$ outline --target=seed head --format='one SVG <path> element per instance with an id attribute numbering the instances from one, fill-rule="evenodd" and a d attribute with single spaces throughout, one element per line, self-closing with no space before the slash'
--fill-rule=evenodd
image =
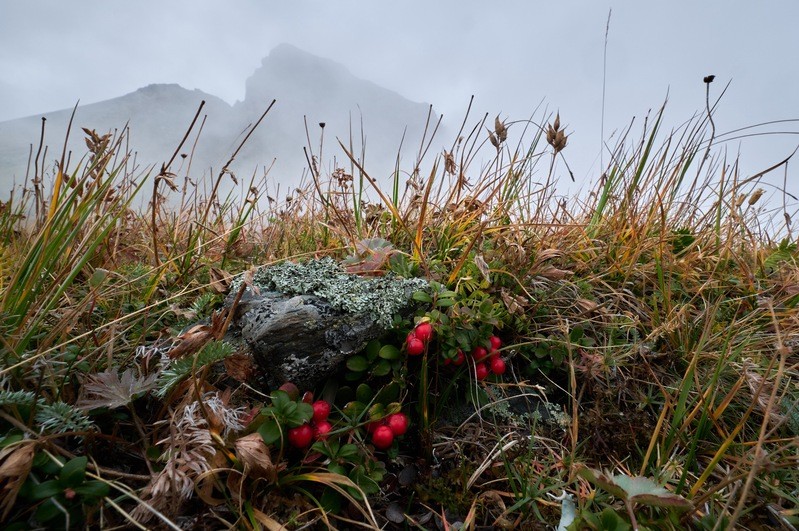
<path id="1" fill-rule="evenodd" d="M 489 131 L 489 139 L 491 143 L 495 148 L 499 149 L 500 144 L 493 132 Z"/>
<path id="2" fill-rule="evenodd" d="M 748 201 L 748 203 L 750 206 L 755 204 L 762 196 L 764 194 L 764 190 L 762 188 L 758 188 L 753 192 Z"/>
<path id="3" fill-rule="evenodd" d="M 562 151 L 566 146 L 568 141 L 568 137 L 562 129 L 560 129 L 560 122 L 559 113 L 558 113 L 553 123 L 548 126 L 547 133 L 547 142 L 552 146 L 556 153 Z"/>
<path id="4" fill-rule="evenodd" d="M 507 129 L 504 123 L 500 120 L 498 115 L 495 119 L 495 132 L 498 139 L 500 143 L 504 142 L 507 138 Z"/>

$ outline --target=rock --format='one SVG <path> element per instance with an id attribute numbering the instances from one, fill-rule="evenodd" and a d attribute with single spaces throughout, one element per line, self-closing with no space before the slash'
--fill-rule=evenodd
<path id="1" fill-rule="evenodd" d="M 403 279 L 396 277 L 365 278 L 346 273 L 330 258 L 298 264 L 288 262 L 263 268 L 255 274 L 253 284 L 261 293 L 255 293 L 248 287 L 241 299 L 226 339 L 249 349 L 265 383 L 273 389 L 289 380 L 301 389 L 310 389 L 337 370 L 347 358 L 363 350 L 368 341 L 385 335 L 391 328 L 396 313 L 408 315 L 413 309 L 412 292 L 429 287 L 423 279 Z M 233 283 L 226 304 L 231 305 L 241 280 Z"/>

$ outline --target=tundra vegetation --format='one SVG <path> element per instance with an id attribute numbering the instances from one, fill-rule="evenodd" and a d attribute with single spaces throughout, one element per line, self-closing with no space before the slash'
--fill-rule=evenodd
<path id="1" fill-rule="evenodd" d="M 150 171 L 136 169 L 123 137 L 84 130 L 88 151 L 79 161 L 62 159 L 49 174 L 36 155 L 30 175 L 0 207 L 0 518 L 4 528 L 61 527 L 192 529 L 419 528 L 543 529 L 561 522 L 570 529 L 719 529 L 799 526 L 799 386 L 799 268 L 787 193 L 779 191 L 766 201 L 762 174 L 740 175 L 736 161 L 727 159 L 709 108 L 675 129 L 665 130 L 662 108 L 620 136 L 594 189 L 568 199 L 556 195 L 555 176 L 568 174 L 568 136 L 561 117 L 543 113 L 535 120 L 465 119 L 458 137 L 442 153 L 431 122 L 416 157 L 387 180 L 375 179 L 350 141 L 337 146 L 347 162 L 326 170 L 309 139 L 307 182 L 292 190 L 270 190 L 267 175 L 234 176 L 225 165 L 208 188 L 198 185 L 183 156 L 197 131 L 195 123 L 168 161 Z M 287 382 L 275 390 L 252 384 L 252 362 L 223 339 L 233 311 L 223 303 L 234 279 L 251 286 L 255 267 L 330 258 L 349 274 L 424 279 L 410 317 L 392 316 L 390 331 L 344 362 L 339 373 L 311 390 Z"/>

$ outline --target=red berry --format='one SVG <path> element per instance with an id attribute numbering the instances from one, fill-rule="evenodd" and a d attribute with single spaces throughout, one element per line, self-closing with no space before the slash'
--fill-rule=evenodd
<path id="1" fill-rule="evenodd" d="M 443 365 L 445 365 L 446 366 L 451 364 L 452 363 L 452 359 L 445 357 L 443 360 Z"/>
<path id="2" fill-rule="evenodd" d="M 368 422 L 365 426 L 368 433 L 372 434 L 379 426 L 384 425 L 385 425 L 385 423 L 383 419 L 380 420 Z"/>
<path id="3" fill-rule="evenodd" d="M 375 447 L 379 449 L 384 450 L 388 448 L 393 444 L 394 434 L 389 426 L 382 425 L 376 428 L 372 435 L 372 441 Z"/>
<path id="4" fill-rule="evenodd" d="M 426 344 L 432 338 L 433 334 L 433 329 L 432 325 L 428 322 L 424 322 L 417 325 L 414 331 L 415 336 L 420 340 Z"/>
<path id="5" fill-rule="evenodd" d="M 491 347 L 491 351 L 495 351 L 501 348 L 502 344 L 501 340 L 498 336 L 492 335 L 489 339 Z"/>
<path id="6" fill-rule="evenodd" d="M 387 420 L 387 425 L 391 430 L 394 436 L 400 436 L 405 434 L 407 430 L 409 421 L 407 416 L 403 413 L 396 413 L 389 416 Z"/>
<path id="7" fill-rule="evenodd" d="M 504 360 L 500 357 L 496 357 L 491 359 L 490 364 L 491 372 L 497 375 L 505 374 L 504 373 L 506 369 L 506 364 Z"/>
<path id="8" fill-rule="evenodd" d="M 478 346 L 473 349 L 472 354 L 473 358 L 477 361 L 481 361 L 487 357 L 488 353 L 487 349 L 482 346 Z"/>
<path id="9" fill-rule="evenodd" d="M 302 398 L 302 402 L 306 403 L 310 405 L 314 402 L 314 396 L 313 392 L 309 391 L 308 391 L 303 394 Z"/>
<path id="10" fill-rule="evenodd" d="M 316 421 L 313 431 L 314 438 L 317 440 L 325 440 L 332 429 L 331 423 L 325 420 L 317 422 Z"/>
<path id="11" fill-rule="evenodd" d="M 292 428 L 288 430 L 288 440 L 291 445 L 296 448 L 305 448 L 309 446 L 314 435 L 312 427 L 307 423 L 298 427 Z"/>
<path id="12" fill-rule="evenodd" d="M 484 362 L 476 363 L 475 372 L 477 380 L 483 380 L 488 376 L 489 372 L 488 368 Z"/>
<path id="13" fill-rule="evenodd" d="M 416 337 L 412 337 L 414 338 L 409 339 L 407 343 L 407 351 L 408 355 L 414 356 L 422 354 L 424 351 L 424 343 Z"/>
<path id="14" fill-rule="evenodd" d="M 459 366 L 463 364 L 465 361 L 465 356 L 462 350 L 458 349 L 455 357 L 453 361 L 454 366 Z"/>
<path id="15" fill-rule="evenodd" d="M 327 402 L 323 400 L 318 400 L 312 404 L 313 411 L 313 415 L 312 419 L 317 424 L 323 421 L 326 421 L 330 413 L 331 409 L 331 405 Z"/>

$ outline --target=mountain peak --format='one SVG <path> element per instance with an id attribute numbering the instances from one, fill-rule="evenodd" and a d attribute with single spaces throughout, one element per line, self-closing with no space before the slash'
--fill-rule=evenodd
<path id="1" fill-rule="evenodd" d="M 344 139 L 352 135 L 354 124 L 362 125 L 364 136 L 369 135 L 370 166 L 377 175 L 388 173 L 393 169 L 402 137 L 408 146 L 414 144 L 428 111 L 428 105 L 410 101 L 393 91 L 356 77 L 347 68 L 333 60 L 319 57 L 286 43 L 274 48 L 247 80 L 244 100 L 231 106 L 222 100 L 198 89 L 187 89 L 175 83 L 153 83 L 125 95 L 80 107 L 75 125 L 110 132 L 128 123 L 131 144 L 137 151 L 137 160 L 145 164 L 163 161 L 183 136 L 202 99 L 206 102 L 202 112 L 208 119 L 197 142 L 192 168 L 201 173 L 228 158 L 231 145 L 240 134 L 243 126 L 254 121 L 274 98 L 277 103 L 266 124 L 255 131 L 237 157 L 234 167 L 252 169 L 273 158 L 279 159 L 275 170 L 284 179 L 295 181 L 301 177 L 307 163 L 303 150 L 307 140 L 306 123 L 327 123 L 325 134 Z M 0 123 L 0 177 L 25 175 L 29 144 L 40 136 L 41 122 L 39 115 Z M 71 108 L 46 114 L 50 131 L 66 129 L 71 113 Z M 79 151 L 82 142 L 79 135 L 71 135 L 69 149 Z M 342 155 L 334 150 L 339 162 Z M 405 137 L 408 126 L 413 130 Z"/>
<path id="2" fill-rule="evenodd" d="M 281 84 L 281 80 L 289 81 L 293 84 L 308 85 L 314 85 L 323 80 L 339 80 L 353 78 L 352 74 L 342 65 L 332 60 L 316 56 L 287 43 L 283 43 L 277 46 L 263 59 L 260 67 L 256 69 L 246 83 L 246 91 L 248 95 L 260 93 L 263 87 L 276 84 Z"/>

